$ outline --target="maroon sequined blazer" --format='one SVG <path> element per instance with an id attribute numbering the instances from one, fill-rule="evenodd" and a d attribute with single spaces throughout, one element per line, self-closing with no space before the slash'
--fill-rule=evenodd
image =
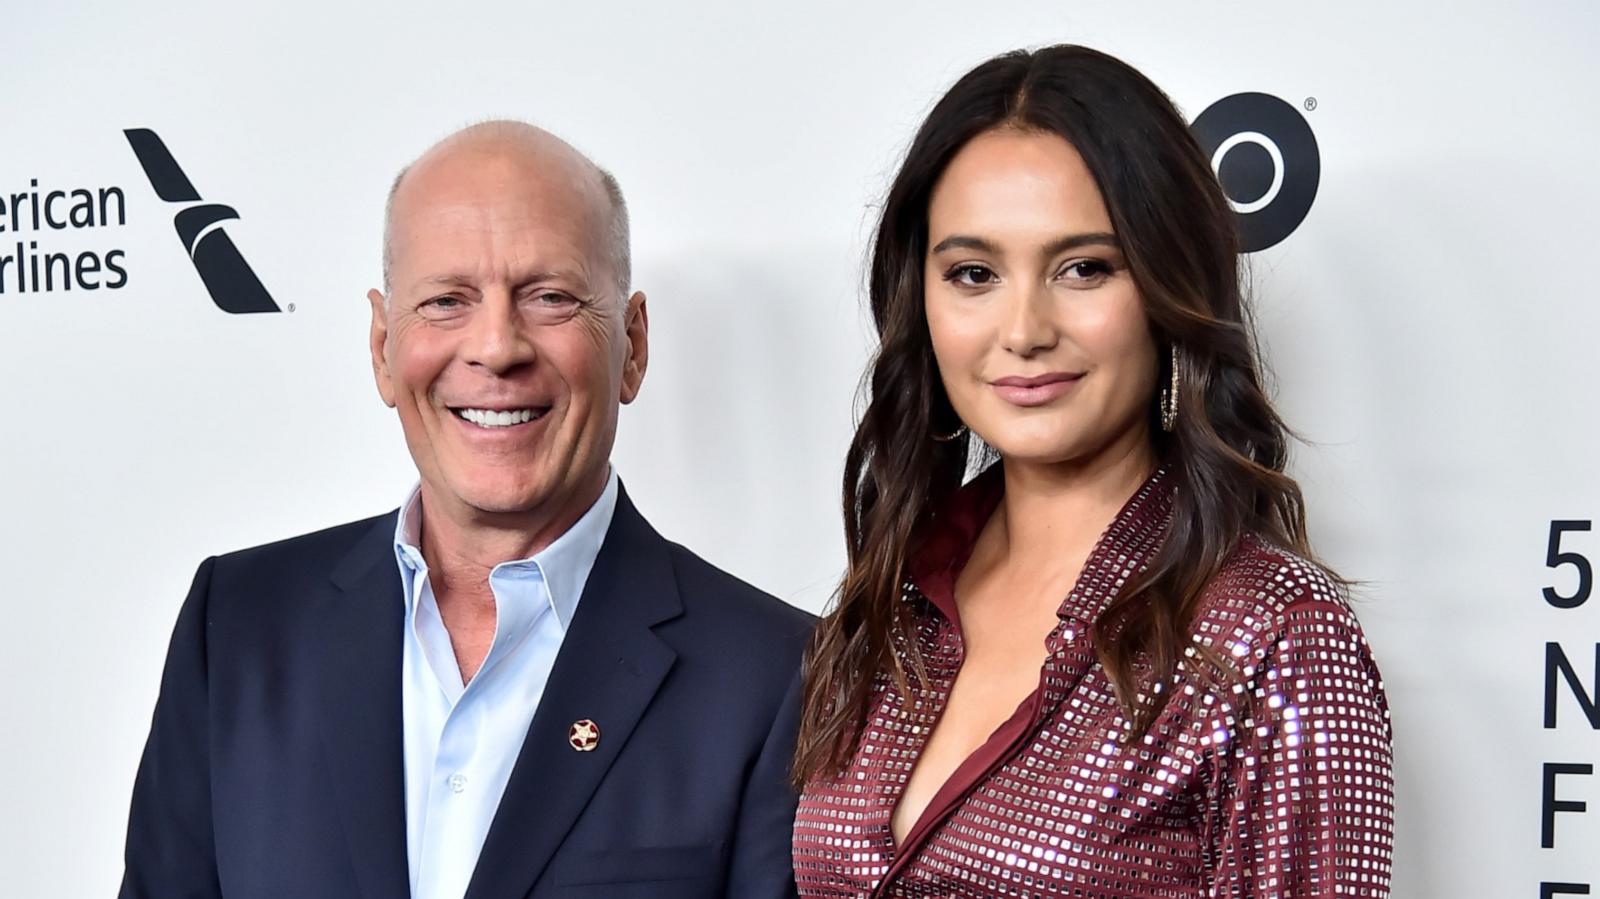
<path id="1" fill-rule="evenodd" d="M 1172 696 L 1146 737 L 1124 746 L 1126 721 L 1096 655 L 1091 624 L 1129 577 L 1157 550 L 1170 515 L 1172 488 L 1160 472 L 1142 486 L 1102 537 L 1059 611 L 1038 688 L 938 792 L 900 847 L 893 842 L 890 816 L 952 687 L 964 653 L 952 588 L 982 526 L 999 502 L 1003 486 L 993 470 L 959 492 L 943 523 L 918 553 L 905 596 L 928 666 L 929 682 L 904 696 L 882 672 L 861 743 L 842 777 L 807 787 L 795 824 L 794 865 L 802 897 L 1162 897 L 1387 897 L 1392 850 L 1391 732 L 1382 684 L 1362 632 L 1340 592 L 1316 566 L 1258 539 L 1247 539 L 1211 584 L 1194 624 L 1194 641 L 1231 660 L 1246 683 L 1218 687 L 1186 666 L 1164 686 Z"/>

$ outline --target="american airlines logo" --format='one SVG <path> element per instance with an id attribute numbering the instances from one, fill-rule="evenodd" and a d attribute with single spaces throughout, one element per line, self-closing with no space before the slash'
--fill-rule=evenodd
<path id="1" fill-rule="evenodd" d="M 174 216 L 174 226 L 183 245 L 216 306 L 227 313 L 273 313 L 281 311 L 221 224 L 239 218 L 238 212 L 226 205 L 205 202 L 178 164 L 160 137 L 150 129 L 128 129 L 124 133 L 159 198 L 167 203 L 184 204 Z"/>

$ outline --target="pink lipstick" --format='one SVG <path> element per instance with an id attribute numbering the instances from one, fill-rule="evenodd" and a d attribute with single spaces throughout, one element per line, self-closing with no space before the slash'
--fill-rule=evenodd
<path id="1" fill-rule="evenodd" d="M 1029 407 L 1045 405 L 1068 393 L 1081 379 L 1085 373 L 1053 372 L 1033 377 L 1005 377 L 991 381 L 991 386 L 1001 398 L 1015 405 Z"/>

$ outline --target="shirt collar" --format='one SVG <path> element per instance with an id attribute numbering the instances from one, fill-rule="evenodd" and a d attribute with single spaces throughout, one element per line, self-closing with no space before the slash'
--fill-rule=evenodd
<path id="1" fill-rule="evenodd" d="M 971 556 L 980 533 L 1004 496 L 1003 467 L 997 462 L 954 493 L 937 514 L 907 562 L 907 574 L 913 586 L 949 621 L 959 628 L 960 622 L 954 591 L 957 579 Z M 1131 496 L 1102 535 L 1084 566 L 1084 571 L 1121 568 L 1126 574 L 1142 566 L 1160 546 L 1172 511 L 1172 484 L 1164 468 L 1158 468 Z M 1100 578 L 1080 578 L 1080 586 L 1091 589 L 1074 591 L 1063 599 L 1057 615 L 1092 623 L 1112 596 L 1094 588 Z M 1113 553 L 1121 555 L 1116 565 L 1108 556 Z M 1119 589 L 1123 579 L 1115 580 Z"/>
<path id="2" fill-rule="evenodd" d="M 1005 492 L 1002 464 L 994 464 L 957 491 L 935 515 L 925 538 L 911 556 L 908 566 L 910 580 L 947 620 L 960 625 L 954 594 L 955 581 L 969 560 L 981 531 L 998 506 Z"/>
<path id="3" fill-rule="evenodd" d="M 613 466 L 600 497 L 570 528 L 550 544 L 530 557 L 499 563 L 491 572 L 491 585 L 497 580 L 496 575 L 511 574 L 521 569 L 536 568 L 544 580 L 552 607 L 563 629 L 569 625 L 614 516 L 620 488 L 619 478 Z M 414 592 L 410 587 L 417 573 L 427 571 L 427 564 L 421 552 L 422 501 L 419 483 L 413 486 L 397 517 L 394 546 L 403 581 L 407 586 L 405 601 L 408 608 L 414 600 Z"/>

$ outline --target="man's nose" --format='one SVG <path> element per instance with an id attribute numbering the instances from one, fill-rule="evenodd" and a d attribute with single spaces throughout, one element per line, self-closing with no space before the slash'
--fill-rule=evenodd
<path id="1" fill-rule="evenodd" d="M 1059 336 L 1054 320 L 1054 295 L 1045 285 L 1020 286 L 1011 292 L 1006 301 L 999 336 L 1002 347 L 1009 352 L 1022 357 L 1028 357 L 1053 347 Z"/>
<path id="2" fill-rule="evenodd" d="M 529 323 L 524 321 L 519 306 L 509 291 L 493 290 L 484 294 L 478 314 L 474 316 L 464 348 L 468 364 L 501 376 L 535 360 L 536 354 Z"/>

